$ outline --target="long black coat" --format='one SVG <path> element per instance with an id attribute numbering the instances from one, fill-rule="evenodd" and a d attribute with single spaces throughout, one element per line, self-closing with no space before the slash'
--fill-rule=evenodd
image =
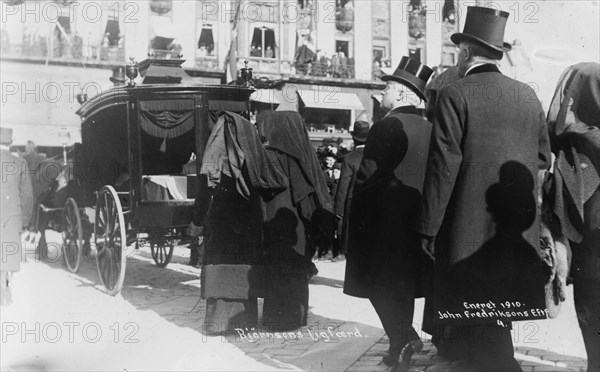
<path id="1" fill-rule="evenodd" d="M 465 77 L 445 87 L 438 98 L 426 179 L 424 187 L 418 229 L 424 235 L 437 236 L 434 299 L 435 311 L 465 311 L 464 303 L 491 300 L 495 302 L 506 300 L 525 304 L 518 311 L 528 311 L 526 316 L 513 318 L 535 318 L 529 310 L 533 308 L 544 309 L 544 279 L 541 274 L 541 262 L 537 254 L 539 241 L 538 235 L 539 223 L 536 205 L 537 168 L 548 168 L 550 159 L 548 135 L 543 110 L 533 90 L 528 86 L 505 76 L 493 65 L 484 65 L 475 68 Z M 519 274 L 507 277 L 506 267 Z M 493 265 L 490 260 L 503 264 Z"/>
<path id="2" fill-rule="evenodd" d="M 344 293 L 358 297 L 417 296 L 421 294 L 421 277 L 428 264 L 418 245 L 418 237 L 413 227 L 418 210 L 431 130 L 431 124 L 418 115 L 415 106 L 395 108 L 380 121 L 374 124 L 369 133 L 363 156 L 354 187 L 349 221 L 350 229 L 344 289 Z"/>
<path id="3" fill-rule="evenodd" d="M 342 160 L 341 173 L 334 201 L 334 210 L 336 215 L 342 217 L 342 228 L 339 239 L 340 241 L 340 253 L 347 253 L 349 227 L 348 225 L 350 208 L 356 176 L 363 157 L 364 146 L 361 146 L 343 157 Z"/>

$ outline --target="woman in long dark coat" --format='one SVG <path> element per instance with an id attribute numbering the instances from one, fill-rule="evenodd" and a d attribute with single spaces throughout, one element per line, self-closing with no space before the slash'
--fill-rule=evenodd
<path id="1" fill-rule="evenodd" d="M 297 112 L 285 112 L 265 111 L 258 115 L 257 122 L 259 132 L 276 166 L 282 168 L 288 179 L 288 188 L 264 197 L 264 248 L 266 252 L 267 268 L 266 290 L 263 312 L 263 326 L 275 330 L 290 330 L 306 325 L 308 305 L 308 281 L 312 275 L 316 274 L 316 269 L 311 260 L 316 245 L 326 244 L 333 238 L 334 220 L 331 203 L 326 184 L 314 150 L 311 145 L 302 119 Z"/>
<path id="2" fill-rule="evenodd" d="M 572 250 L 571 276 L 573 277 L 575 306 L 588 358 L 588 371 L 600 371 L 600 338 L 597 333 L 600 328 L 600 260 L 600 65 L 596 63 L 580 63 L 566 69 L 560 79 L 548 113 L 548 120 L 552 149 L 556 156 L 554 176 L 554 212 L 558 219 L 562 233 L 570 242 Z"/>
<path id="3" fill-rule="evenodd" d="M 261 143 L 255 128 L 249 121 L 236 114 L 226 112 L 219 120 L 212 131 L 204 154 L 200 179 L 208 182 L 208 187 L 200 187 L 204 192 L 200 193 L 196 201 L 194 224 L 198 226 L 204 226 L 205 250 L 203 260 L 201 283 L 201 296 L 207 300 L 207 308 L 203 330 L 207 333 L 215 333 L 232 331 L 236 328 L 256 327 L 258 319 L 257 297 L 261 296 L 263 267 L 262 236 L 262 213 L 260 201 L 260 193 L 271 189 L 284 189 L 286 185 L 283 173 L 269 158 Z"/>

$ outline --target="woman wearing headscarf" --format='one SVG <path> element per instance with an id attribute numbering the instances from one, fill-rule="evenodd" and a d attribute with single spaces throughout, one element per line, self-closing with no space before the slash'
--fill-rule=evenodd
<path id="1" fill-rule="evenodd" d="M 206 190 L 197 197 L 194 225 L 204 226 L 204 252 L 201 283 L 201 295 L 208 301 L 203 330 L 207 333 L 216 333 L 232 331 L 236 328 L 251 328 L 256 326 L 258 318 L 257 297 L 262 296 L 262 216 L 260 193 L 269 190 L 280 190 L 286 188 L 286 180 L 282 171 L 271 161 L 260 140 L 255 127 L 247 120 L 237 114 L 225 112 L 218 120 L 209 138 L 202 162 L 201 175 L 206 184 L 199 188 Z"/>
<path id="2" fill-rule="evenodd" d="M 323 174 L 314 150 L 310 143 L 307 131 L 301 117 L 297 112 L 265 111 L 259 114 L 257 122 L 259 133 L 276 166 L 282 168 L 288 179 L 289 188 L 282 190 L 277 190 L 269 196 L 264 196 L 264 247 L 266 252 L 267 272 L 263 318 L 263 326 L 276 330 L 290 330 L 306 325 L 308 305 L 308 282 L 311 276 L 316 274 L 316 268 L 311 260 L 316 245 L 324 245 L 332 241 L 335 223 L 331 202 Z"/>
<path id="3" fill-rule="evenodd" d="M 599 63 L 580 63 L 568 68 L 561 76 L 548 113 L 548 121 L 552 150 L 556 157 L 554 168 L 554 176 L 553 211 L 558 221 L 562 235 L 569 240 L 572 251 L 571 276 L 573 277 L 575 306 L 588 358 L 588 371 L 600 371 L 600 339 L 597 333 L 600 328 L 600 266 L 600 69 Z"/>

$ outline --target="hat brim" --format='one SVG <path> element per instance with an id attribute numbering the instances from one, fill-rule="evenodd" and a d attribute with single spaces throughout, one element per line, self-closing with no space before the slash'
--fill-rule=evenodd
<path id="1" fill-rule="evenodd" d="M 394 81 L 403 84 L 407 86 L 424 101 L 425 101 L 426 103 L 427 99 L 424 94 L 418 86 L 413 82 L 407 79 L 394 75 L 383 75 L 380 79 L 386 82 L 389 81 Z"/>
<path id="2" fill-rule="evenodd" d="M 363 135 L 356 135 L 353 133 L 351 133 L 352 138 L 356 141 L 361 142 L 366 142 L 366 141 L 368 137 L 368 133 L 366 133 Z"/>
<path id="3" fill-rule="evenodd" d="M 124 83 L 127 81 L 124 79 L 119 79 L 112 77 L 109 78 L 111 82 L 115 83 L 116 82 Z"/>
<path id="4" fill-rule="evenodd" d="M 480 38 L 469 34 L 461 33 L 455 33 L 450 36 L 452 42 L 457 45 L 462 41 L 465 40 L 473 41 L 484 45 L 497 51 L 504 52 L 508 52 L 512 49 L 512 45 L 508 43 L 504 42 L 502 47 L 495 45 L 491 44 Z"/>

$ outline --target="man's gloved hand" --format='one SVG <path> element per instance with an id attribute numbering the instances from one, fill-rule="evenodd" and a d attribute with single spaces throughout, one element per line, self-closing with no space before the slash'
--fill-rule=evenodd
<path id="1" fill-rule="evenodd" d="M 189 228 L 189 232 L 192 237 L 197 237 L 203 235 L 203 233 L 204 227 L 195 225 L 193 222 L 190 222 Z"/>

